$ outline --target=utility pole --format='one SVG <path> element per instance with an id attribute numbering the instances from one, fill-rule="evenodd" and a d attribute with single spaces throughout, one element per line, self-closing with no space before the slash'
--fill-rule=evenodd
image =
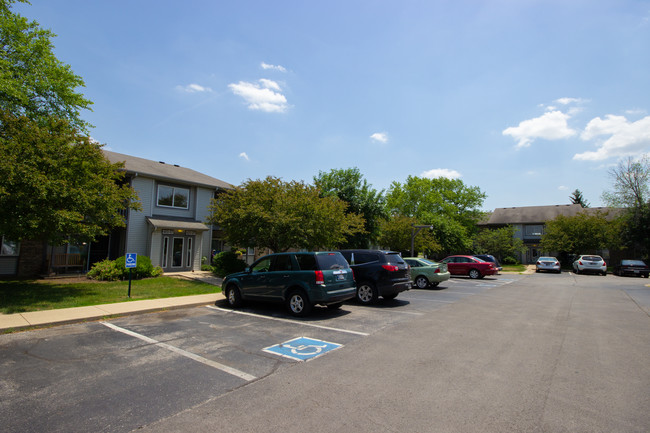
<path id="1" fill-rule="evenodd" d="M 411 257 L 415 256 L 414 255 L 414 239 L 417 234 L 424 228 L 429 228 L 430 230 L 433 229 L 433 225 L 418 225 L 412 224 L 411 248 Z"/>

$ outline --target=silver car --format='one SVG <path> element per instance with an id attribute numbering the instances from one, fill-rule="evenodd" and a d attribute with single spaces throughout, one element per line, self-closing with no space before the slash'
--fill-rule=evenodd
<path id="1" fill-rule="evenodd" d="M 573 269 L 575 274 L 591 272 L 592 273 L 599 273 L 603 275 L 607 275 L 607 268 L 606 263 L 602 257 L 597 255 L 582 255 L 577 258 L 573 263 Z"/>
<path id="2" fill-rule="evenodd" d="M 557 273 L 561 273 L 561 269 L 560 262 L 554 257 L 540 257 L 536 263 L 536 272 L 547 271 L 555 272 Z"/>

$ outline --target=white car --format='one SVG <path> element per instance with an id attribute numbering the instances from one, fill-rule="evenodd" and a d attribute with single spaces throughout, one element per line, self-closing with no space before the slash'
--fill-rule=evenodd
<path id="1" fill-rule="evenodd" d="M 606 263 L 602 257 L 597 255 L 582 255 L 577 258 L 573 263 L 573 269 L 575 274 L 591 272 L 594 273 L 599 273 L 603 275 L 607 275 L 607 267 Z"/>
<path id="2" fill-rule="evenodd" d="M 540 257 L 536 263 L 536 272 L 545 271 L 550 271 L 558 273 L 561 273 L 561 268 L 560 263 L 557 258 L 553 257 Z"/>

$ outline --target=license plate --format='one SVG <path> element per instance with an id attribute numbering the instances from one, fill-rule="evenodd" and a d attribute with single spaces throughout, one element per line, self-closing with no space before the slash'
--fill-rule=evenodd
<path id="1" fill-rule="evenodd" d="M 343 274 L 338 274 L 337 276 L 336 274 L 336 279 L 339 280 L 343 280 L 345 279 L 345 275 Z"/>

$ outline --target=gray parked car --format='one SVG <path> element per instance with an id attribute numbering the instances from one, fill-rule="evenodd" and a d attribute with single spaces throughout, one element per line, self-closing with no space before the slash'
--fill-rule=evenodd
<path id="1" fill-rule="evenodd" d="M 557 258 L 553 257 L 544 256 L 539 258 L 536 263 L 536 272 L 547 271 L 555 272 L 557 273 L 561 273 L 561 268 L 559 260 Z"/>

